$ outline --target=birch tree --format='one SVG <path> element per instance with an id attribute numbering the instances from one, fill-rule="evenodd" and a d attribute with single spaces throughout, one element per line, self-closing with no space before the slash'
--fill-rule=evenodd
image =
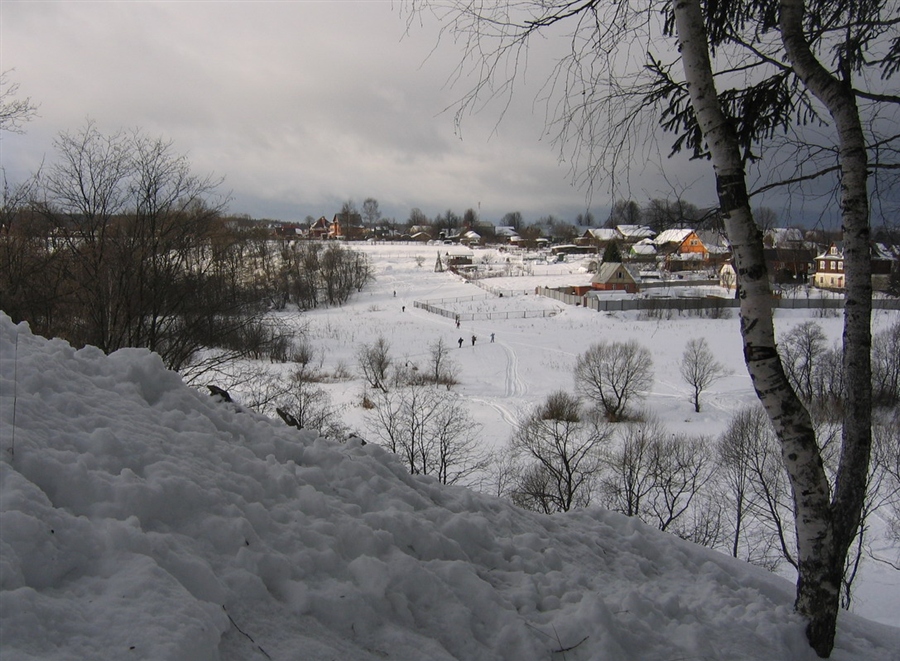
<path id="1" fill-rule="evenodd" d="M 740 296 L 741 331 L 746 366 L 780 443 L 794 498 L 798 572 L 796 610 L 808 620 L 807 639 L 819 656 L 828 656 L 833 646 L 842 568 L 862 507 L 870 444 L 870 277 L 866 191 L 867 147 L 895 154 L 900 135 L 889 135 L 867 145 L 861 129 L 851 74 L 872 63 L 888 78 L 900 69 L 900 47 L 896 3 L 876 0 L 870 3 L 818 2 L 813 12 L 800 0 L 703 4 L 700 0 L 676 0 L 670 3 L 648 1 L 623 3 L 569 2 L 498 3 L 453 2 L 444 17 L 446 29 L 461 40 L 465 51 L 462 71 L 469 64 L 478 81 L 460 100 L 456 121 L 485 100 L 498 96 L 510 107 L 517 70 L 533 37 L 569 26 L 570 52 L 561 58 L 545 88 L 550 126 L 556 128 L 556 144 L 567 153 L 576 181 L 591 187 L 605 175 L 614 176 L 634 153 L 641 128 L 661 126 L 675 134 L 673 152 L 688 150 L 713 162 L 720 213 L 734 253 Z M 833 496 L 809 413 L 787 379 L 777 350 L 761 232 L 753 219 L 745 167 L 758 154 L 760 144 L 804 122 L 835 123 L 834 148 L 821 151 L 834 154 L 837 165 L 809 174 L 803 172 L 787 179 L 792 183 L 840 173 L 842 223 L 850 254 L 844 269 L 849 270 L 843 353 L 847 395 L 840 463 Z M 819 64 L 812 47 L 834 53 L 835 74 Z M 715 84 L 717 72 L 748 83 L 720 91 Z M 679 56 L 659 52 L 662 35 L 676 36 Z M 898 104 L 900 96 L 866 93 L 869 101 Z M 642 52 L 648 55 L 643 69 L 622 70 Z M 725 62 L 721 71 L 712 69 L 712 50 Z M 663 15 L 663 27 L 653 21 Z"/>

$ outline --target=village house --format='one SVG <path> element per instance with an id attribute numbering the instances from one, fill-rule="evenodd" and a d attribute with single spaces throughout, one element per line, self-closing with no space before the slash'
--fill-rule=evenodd
<path id="1" fill-rule="evenodd" d="M 843 290 L 845 286 L 843 245 L 840 241 L 831 244 L 825 252 L 815 257 L 815 271 L 812 284 L 819 288 L 834 290 Z M 896 247 L 888 246 L 875 242 L 872 246 L 872 286 L 875 291 L 884 291 L 889 289 L 892 270 L 899 268 L 898 261 L 900 251 Z"/>
<path id="2" fill-rule="evenodd" d="M 804 247 L 805 242 L 803 234 L 801 230 L 796 228 L 771 228 L 764 231 L 763 243 L 766 248 L 797 248 Z"/>
<path id="3" fill-rule="evenodd" d="M 720 286 L 730 291 L 735 291 L 737 287 L 737 274 L 731 261 L 730 260 L 725 262 L 719 270 L 718 273 L 718 278 Z"/>
<path id="4" fill-rule="evenodd" d="M 626 254 L 629 261 L 644 263 L 656 263 L 657 249 L 652 239 L 646 238 L 628 247 Z"/>
<path id="5" fill-rule="evenodd" d="M 474 254 L 470 251 L 457 249 L 453 251 L 446 251 L 443 260 L 448 270 L 456 271 L 472 265 L 474 261 Z"/>
<path id="6" fill-rule="evenodd" d="M 609 262 L 601 264 L 596 275 L 592 278 L 591 283 L 592 289 L 599 291 L 621 291 L 632 294 L 637 293 L 638 289 L 637 281 L 623 264 L 618 262 Z"/>
<path id="7" fill-rule="evenodd" d="M 611 242 L 620 240 L 621 236 L 616 229 L 606 228 L 590 228 L 585 230 L 582 235 L 574 239 L 575 244 L 581 246 L 594 246 L 599 250 L 604 248 Z"/>
<path id="8" fill-rule="evenodd" d="M 670 229 L 660 233 L 654 240 L 658 253 L 663 257 L 664 267 L 670 271 L 698 270 L 707 267 L 709 263 L 709 252 L 697 233 L 692 229 Z"/>
<path id="9" fill-rule="evenodd" d="M 808 282 L 810 273 L 814 267 L 816 255 L 816 251 L 809 248 L 802 247 L 798 248 L 778 247 L 774 248 L 764 248 L 764 255 L 770 279 L 773 283 L 784 284 L 796 283 L 800 284 Z"/>
<path id="10" fill-rule="evenodd" d="M 328 234 L 328 238 L 346 240 L 359 240 L 365 238 L 366 230 L 362 223 L 362 219 L 360 213 L 337 213 L 334 217 L 329 228 Z"/>
<path id="11" fill-rule="evenodd" d="M 311 225 L 308 232 L 309 238 L 315 240 L 323 240 L 327 238 L 329 233 L 329 224 L 326 218 L 322 216 Z"/>
<path id="12" fill-rule="evenodd" d="M 626 245 L 630 245 L 646 239 L 653 239 L 655 232 L 649 226 L 643 225 L 617 225 L 616 230 L 619 234 L 621 238 L 621 242 Z"/>
<path id="13" fill-rule="evenodd" d="M 517 243 L 520 239 L 518 232 L 511 226 L 497 226 L 494 232 L 498 241 L 508 243 Z"/>

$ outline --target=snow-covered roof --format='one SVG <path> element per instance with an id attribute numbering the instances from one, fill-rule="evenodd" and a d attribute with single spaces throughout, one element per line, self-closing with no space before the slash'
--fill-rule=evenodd
<path id="1" fill-rule="evenodd" d="M 650 227 L 643 225 L 626 225 L 617 225 L 616 230 L 627 240 L 634 241 L 646 238 L 652 238 L 655 233 Z"/>
<path id="2" fill-rule="evenodd" d="M 633 244 L 630 249 L 632 254 L 646 256 L 655 255 L 657 251 L 655 245 L 650 240 L 643 240 L 643 241 Z"/>
<path id="3" fill-rule="evenodd" d="M 596 274 L 591 280 L 592 283 L 607 283 L 613 280 L 623 280 L 627 282 L 635 283 L 636 279 L 628 269 L 620 262 L 603 262 L 600 266 Z M 617 273 L 623 272 L 624 278 L 618 278 Z"/>
<path id="4" fill-rule="evenodd" d="M 606 228 L 592 228 L 585 231 L 589 235 L 594 239 L 601 242 L 610 242 L 621 237 L 616 229 Z"/>
<path id="5" fill-rule="evenodd" d="M 873 259 L 890 260 L 895 260 L 900 259 L 900 247 L 877 242 L 873 244 L 872 253 Z"/>
<path id="6" fill-rule="evenodd" d="M 784 246 L 788 243 L 802 243 L 804 239 L 802 231 L 797 228 L 772 228 L 765 231 L 764 236 L 771 243 L 772 247 Z"/>
<path id="7" fill-rule="evenodd" d="M 695 230 L 689 229 L 670 229 L 662 232 L 654 238 L 654 243 L 658 246 L 668 244 L 681 244 Z"/>

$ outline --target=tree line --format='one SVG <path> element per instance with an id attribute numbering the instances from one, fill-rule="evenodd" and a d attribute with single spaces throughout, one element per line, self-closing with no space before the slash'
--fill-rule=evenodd
<path id="1" fill-rule="evenodd" d="M 275 356 L 284 352 L 287 339 L 266 313 L 291 303 L 303 308 L 342 304 L 373 277 L 365 256 L 338 245 L 310 243 L 298 246 L 273 240 L 259 224 L 225 214 L 225 199 L 216 192 L 221 181 L 193 174 L 186 158 L 174 151 L 173 143 L 135 131 L 104 134 L 90 121 L 81 130 L 62 134 L 55 140 L 56 160 L 21 186 L 5 187 L 0 212 L 0 307 L 16 321 L 27 321 L 36 333 L 64 338 L 76 346 L 93 345 L 108 353 L 123 347 L 145 347 L 160 354 L 168 368 L 183 371 L 211 358 L 219 362 L 247 355 Z"/>

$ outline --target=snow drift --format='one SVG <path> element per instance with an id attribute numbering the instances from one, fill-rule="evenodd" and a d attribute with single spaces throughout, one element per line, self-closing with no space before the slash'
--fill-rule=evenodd
<path id="1" fill-rule="evenodd" d="M 107 357 L 93 347 L 76 351 L 63 341 L 42 339 L 0 315 L 0 373 L 2 377 L 0 491 L 0 644 L 4 661 L 23 659 L 269 659 L 529 660 L 815 659 L 803 637 L 803 622 L 792 613 L 793 586 L 771 574 L 659 532 L 623 516 L 594 509 L 550 517 L 522 511 L 501 500 L 408 474 L 394 456 L 374 444 L 336 444 L 189 388 L 147 350 L 121 350 Z M 898 660 L 900 630 L 843 614 L 833 659 Z"/>

